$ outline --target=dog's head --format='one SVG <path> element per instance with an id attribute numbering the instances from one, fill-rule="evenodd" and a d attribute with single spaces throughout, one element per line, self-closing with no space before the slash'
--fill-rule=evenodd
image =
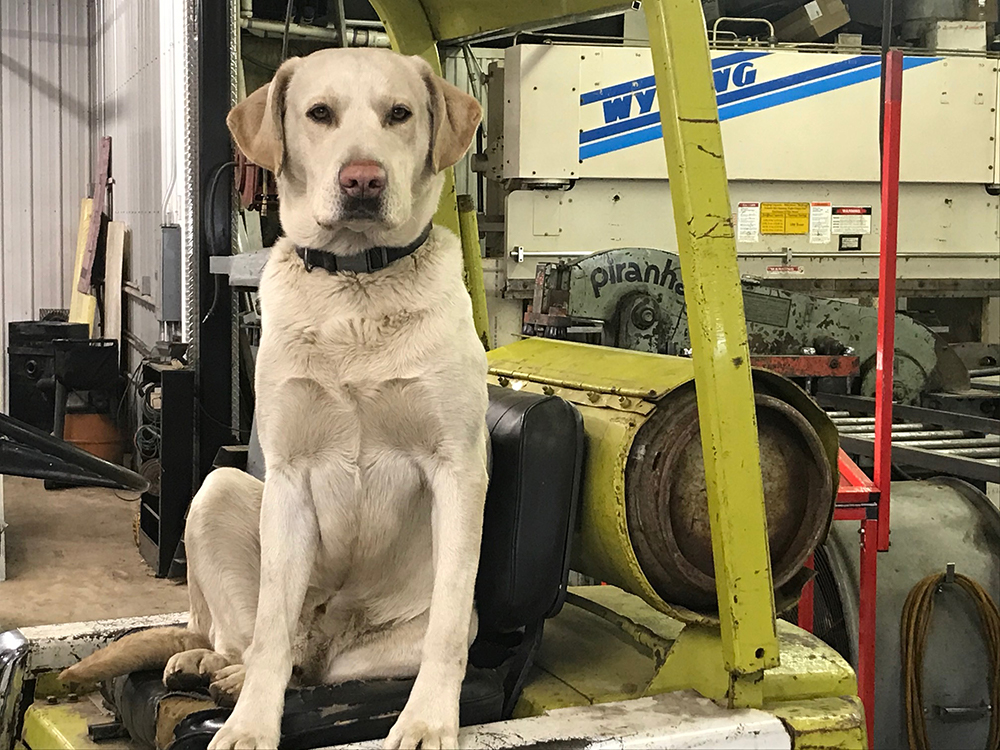
<path id="1" fill-rule="evenodd" d="M 296 244 L 324 248 L 341 232 L 357 233 L 378 244 L 411 239 L 429 221 L 436 208 L 446 168 L 456 163 L 469 148 L 482 114 L 477 101 L 434 74 L 425 60 L 376 49 L 330 49 L 286 61 L 269 84 L 259 89 L 232 110 L 227 121 L 235 141 L 250 160 L 277 174 L 283 229 Z"/>

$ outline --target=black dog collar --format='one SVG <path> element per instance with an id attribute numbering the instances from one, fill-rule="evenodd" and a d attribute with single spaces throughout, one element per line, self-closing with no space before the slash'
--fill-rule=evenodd
<path id="1" fill-rule="evenodd" d="M 331 274 L 346 271 L 358 273 L 369 273 L 383 269 L 393 262 L 411 254 L 420 248 L 427 241 L 433 225 L 429 223 L 418 237 L 410 244 L 400 247 L 388 247 L 384 246 L 374 247 L 353 255 L 339 255 L 326 251 L 309 248 L 296 247 L 296 253 L 302 260 L 308 273 L 317 267 L 321 267 Z"/>

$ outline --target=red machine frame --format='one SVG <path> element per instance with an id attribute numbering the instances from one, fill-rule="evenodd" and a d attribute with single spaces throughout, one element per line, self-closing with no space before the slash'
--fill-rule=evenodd
<path id="1" fill-rule="evenodd" d="M 859 694 L 865 709 L 869 747 L 874 747 L 874 720 L 877 572 L 877 553 L 887 551 L 889 547 L 894 331 L 896 299 L 897 234 L 903 56 L 901 50 L 890 50 L 885 57 L 886 81 L 883 108 L 881 187 L 880 263 L 876 365 L 874 480 L 870 479 L 841 449 L 839 456 L 840 482 L 833 520 L 854 520 L 860 523 L 860 558 L 858 659 L 857 672 Z M 799 625 L 812 632 L 814 616 L 814 585 L 811 581 L 804 589 L 799 606 Z"/>

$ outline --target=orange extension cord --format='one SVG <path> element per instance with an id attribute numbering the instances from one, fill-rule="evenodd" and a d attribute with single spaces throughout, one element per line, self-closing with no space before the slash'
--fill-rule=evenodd
<path id="1" fill-rule="evenodd" d="M 911 590 L 904 604 L 901 620 L 901 647 L 905 700 L 906 724 L 910 750 L 930 750 L 923 707 L 922 674 L 927 635 L 934 607 L 934 598 L 937 588 L 946 581 L 944 573 L 931 575 L 923 579 Z M 991 714 L 987 750 L 1000 750 L 1000 610 L 985 589 L 978 583 L 967 576 L 956 573 L 953 582 L 975 602 L 989 655 L 989 663 Z"/>

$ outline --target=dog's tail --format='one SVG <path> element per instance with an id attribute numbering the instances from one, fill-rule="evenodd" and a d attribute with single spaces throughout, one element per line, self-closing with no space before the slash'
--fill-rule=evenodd
<path id="1" fill-rule="evenodd" d="M 77 664 L 66 669 L 58 676 L 61 681 L 79 683 L 100 681 L 139 670 L 162 668 L 172 656 L 183 651 L 200 648 L 211 649 L 211 644 L 206 636 L 184 628 L 176 627 L 165 627 L 140 631 L 125 636 L 85 658 Z"/>

